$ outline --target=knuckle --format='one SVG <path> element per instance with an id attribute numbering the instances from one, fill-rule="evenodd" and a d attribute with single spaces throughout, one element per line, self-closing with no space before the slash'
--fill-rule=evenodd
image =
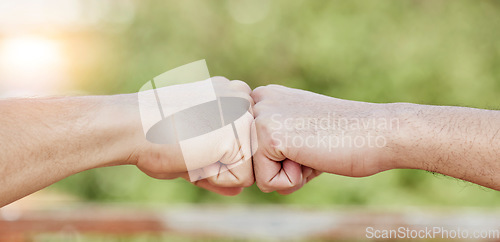
<path id="1" fill-rule="evenodd" d="M 229 173 L 226 171 L 217 175 L 212 178 L 212 183 L 217 186 L 222 187 L 237 187 L 238 185 L 238 181 L 235 179 L 227 175 L 226 173 Z"/>
<path id="2" fill-rule="evenodd" d="M 253 185 L 255 181 L 254 181 L 253 177 L 247 177 L 243 178 L 239 178 L 237 183 L 236 185 L 240 187 L 249 187 Z"/>
<path id="3" fill-rule="evenodd" d="M 263 119 L 265 115 L 266 116 L 270 116 L 265 114 L 271 113 L 266 111 L 272 111 L 273 107 L 273 105 L 271 101 L 260 101 L 262 102 L 257 102 L 253 107 L 254 115 L 257 116 L 262 116 Z"/>
<path id="4" fill-rule="evenodd" d="M 253 99 L 250 95 L 246 94 L 244 97 L 249 103 L 249 108 L 253 107 L 255 104 L 255 103 Z"/>
<path id="5" fill-rule="evenodd" d="M 266 133 L 266 134 L 271 132 L 273 128 L 271 126 L 271 119 L 268 117 L 262 115 L 255 118 L 255 123 L 256 129 L 258 133 Z"/>
<path id="6" fill-rule="evenodd" d="M 252 97 L 256 98 L 260 98 L 264 96 L 265 96 L 268 91 L 268 87 L 266 86 L 262 86 L 255 88 L 252 92 L 252 94 L 251 92 Z"/>
<path id="7" fill-rule="evenodd" d="M 265 106 L 259 103 L 258 103 L 254 105 L 253 108 L 253 112 L 255 117 L 257 117 L 261 115 L 264 110 L 264 108 Z"/>
<path id="8" fill-rule="evenodd" d="M 254 184 L 254 181 L 253 177 L 249 177 L 243 176 L 237 177 L 232 174 L 228 171 L 226 171 L 214 178 L 214 182 L 217 186 L 226 187 L 248 187 Z"/>
<path id="9" fill-rule="evenodd" d="M 285 86 L 274 84 L 270 84 L 266 86 L 269 88 L 282 88 Z"/>
<path id="10" fill-rule="evenodd" d="M 219 160 L 222 164 L 229 165 L 234 163 L 239 160 L 239 157 L 238 156 L 240 151 L 236 143 L 231 140 L 227 142 L 224 143 L 226 144 L 221 147 L 221 149 L 223 154 L 224 154 Z"/>
<path id="11" fill-rule="evenodd" d="M 251 91 L 251 90 L 250 86 L 246 83 L 240 80 L 235 80 L 231 81 L 231 83 L 232 85 L 240 90 L 244 91 L 248 93 L 252 92 Z"/>
<path id="12" fill-rule="evenodd" d="M 216 76 L 209 78 L 214 82 L 219 82 L 223 83 L 231 81 L 230 80 L 223 76 Z"/>
<path id="13" fill-rule="evenodd" d="M 254 179 L 251 179 L 247 180 L 240 185 L 243 187 L 248 187 L 252 186 L 255 182 Z"/>

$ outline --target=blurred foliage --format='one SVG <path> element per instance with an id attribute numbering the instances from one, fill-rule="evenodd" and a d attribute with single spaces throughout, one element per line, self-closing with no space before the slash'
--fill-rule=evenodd
<path id="1" fill-rule="evenodd" d="M 72 75 L 83 90 L 95 94 L 107 94 L 135 92 L 149 79 L 167 70 L 201 59 L 206 59 L 211 74 L 246 81 L 252 87 L 274 83 L 312 91 L 340 98 L 376 102 L 410 102 L 441 105 L 456 105 L 498 109 L 500 89 L 500 1 L 389 0 L 385 1 L 284 1 L 201 1 L 137 1 L 135 17 L 129 26 L 116 29 L 106 27 L 68 35 L 73 63 Z M 336 204 L 348 205 L 391 206 L 403 205 L 496 206 L 500 198 L 500 193 L 461 181 L 423 171 L 407 170 L 390 171 L 367 178 L 350 178 L 325 174 L 306 185 L 303 189 L 289 196 L 262 193 L 254 186 L 235 197 L 223 197 L 197 188 L 182 180 L 162 181 L 149 178 L 134 167 L 115 167 L 88 171 L 71 177 L 55 186 L 92 200 L 109 201 L 135 201 L 157 203 L 287 203 L 326 206 Z"/>

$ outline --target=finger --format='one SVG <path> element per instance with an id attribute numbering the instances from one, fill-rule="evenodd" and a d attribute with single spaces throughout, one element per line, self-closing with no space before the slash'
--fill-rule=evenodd
<path id="1" fill-rule="evenodd" d="M 299 164 L 287 159 L 283 161 L 275 161 L 270 159 L 259 149 L 254 156 L 254 161 L 255 177 L 257 185 L 261 191 L 266 192 L 270 192 L 278 190 L 285 190 L 293 188 L 302 184 L 302 175 L 301 168 Z"/>
<path id="2" fill-rule="evenodd" d="M 245 113 L 243 117 L 231 124 L 231 134 L 228 134 L 229 137 L 225 138 L 228 140 L 227 145 L 224 150 L 228 151 L 221 157 L 219 161 L 224 164 L 232 164 L 237 162 L 237 161 L 250 159 L 251 155 L 250 138 L 251 135 L 250 130 L 253 119 L 249 113 Z"/>
<path id="3" fill-rule="evenodd" d="M 214 164 L 217 166 L 211 169 L 217 169 L 217 175 L 206 178 L 212 185 L 224 187 L 247 187 L 252 186 L 255 180 L 253 172 L 253 168 L 251 159 L 245 160 L 247 161 L 241 160 L 232 164 L 227 165 L 222 163 Z"/>
<path id="4" fill-rule="evenodd" d="M 210 79 L 212 82 L 213 83 L 224 83 L 222 84 L 226 83 L 226 84 L 231 81 L 227 78 L 223 76 L 213 76 L 215 77 L 211 77 Z"/>
<path id="5" fill-rule="evenodd" d="M 250 134 L 250 148 L 251 156 L 253 156 L 256 152 L 258 149 L 258 136 L 256 128 L 256 124 L 255 120 L 253 120 L 251 125 Z"/>
<path id="6" fill-rule="evenodd" d="M 264 99 L 267 94 L 269 94 L 270 91 L 268 87 L 264 86 L 260 86 L 260 87 L 255 88 L 251 93 L 250 95 L 253 99 L 255 103 L 257 103 Z"/>
<path id="7" fill-rule="evenodd" d="M 313 169 L 307 166 L 302 165 L 302 173 L 304 178 L 306 178 L 310 176 L 313 172 Z"/>
<path id="8" fill-rule="evenodd" d="M 322 174 L 323 172 L 313 169 L 312 173 L 304 180 L 306 180 L 306 184 L 307 183 L 316 177 Z"/>
<path id="9" fill-rule="evenodd" d="M 256 103 L 253 107 L 252 105 L 252 113 L 255 118 L 259 117 L 259 116 L 262 112 L 263 110 L 266 106 L 261 103 L 260 103 L 256 101 Z"/>
<path id="10" fill-rule="evenodd" d="M 243 187 L 222 187 L 211 184 L 210 182 L 205 179 L 203 179 L 195 182 L 193 183 L 197 186 L 216 193 L 226 196 L 233 196 L 237 195 L 243 191 Z"/>
<path id="11" fill-rule="evenodd" d="M 247 83 L 244 82 L 240 80 L 234 80 L 230 82 L 232 86 L 236 87 L 237 89 L 246 93 L 249 94 L 253 91 L 252 90 Z"/>
<path id="12" fill-rule="evenodd" d="M 227 164 L 232 164 L 237 162 L 237 161 L 250 159 L 252 154 L 251 139 L 252 123 L 253 125 L 254 120 L 253 116 L 248 112 L 244 114 L 238 119 L 232 123 L 228 125 L 228 132 L 226 132 L 225 140 L 224 145 L 222 148 L 225 152 L 223 156 L 218 160 L 222 163 Z"/>
<path id="13" fill-rule="evenodd" d="M 207 179 L 196 180 L 194 181 L 191 180 L 192 176 L 192 173 L 189 174 L 186 172 L 181 174 L 177 177 L 180 177 L 197 186 L 216 193 L 226 196 L 233 196 L 239 194 L 244 189 L 241 187 L 224 187 L 216 186 L 207 181 Z M 192 172 L 197 173 L 203 173 L 203 169 L 199 169 L 195 171 Z"/>
<path id="14" fill-rule="evenodd" d="M 259 121 L 259 117 L 255 120 L 255 124 L 258 136 L 258 144 L 259 146 L 254 156 L 254 165 L 255 177 L 257 185 L 263 192 L 270 192 L 278 190 L 287 190 L 302 185 L 302 174 L 301 165 L 286 158 L 280 150 L 280 146 L 275 146 L 273 143 L 273 138 L 271 134 L 271 128 L 266 121 Z"/>
<path id="15" fill-rule="evenodd" d="M 254 182 L 253 169 L 251 155 L 250 135 L 253 118 L 248 112 L 244 116 L 234 122 L 231 132 L 226 135 L 231 137 L 224 138 L 229 141 L 225 142 L 228 146 L 221 149 L 227 152 L 217 160 L 219 161 L 203 168 L 204 174 L 204 178 L 208 176 L 208 181 L 217 186 L 228 187 L 246 187 L 251 186 Z"/>
<path id="16" fill-rule="evenodd" d="M 314 170 L 312 168 L 302 165 L 302 175 L 303 179 L 302 180 L 302 184 L 289 189 L 282 190 L 276 191 L 280 194 L 283 195 L 287 195 L 292 193 L 298 190 L 303 187 L 306 183 L 317 175 L 313 174 L 314 172 Z"/>
<path id="17" fill-rule="evenodd" d="M 267 97 L 271 95 L 275 95 L 277 91 L 278 92 L 282 90 L 287 87 L 272 84 L 271 85 L 263 86 L 258 87 L 254 89 L 250 95 L 251 95 L 255 102 L 256 103 L 260 102 L 261 101 Z"/>
<path id="18" fill-rule="evenodd" d="M 296 186 L 292 188 L 283 190 L 279 190 L 276 192 L 282 195 L 287 195 L 291 194 L 300 189 L 305 185 L 305 180 L 303 180 L 302 184 Z"/>
<path id="19" fill-rule="evenodd" d="M 223 77 L 212 77 L 212 84 L 217 96 L 220 97 L 239 97 L 244 99 L 249 102 L 250 106 L 254 106 L 254 102 L 250 95 L 252 91 L 250 87 L 245 82 L 237 80 L 233 81 L 229 81 Z"/>

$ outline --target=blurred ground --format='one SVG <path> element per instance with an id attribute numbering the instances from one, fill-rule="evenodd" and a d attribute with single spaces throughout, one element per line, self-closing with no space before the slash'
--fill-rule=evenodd
<path id="1" fill-rule="evenodd" d="M 53 193 L 40 192 L 36 195 L 0 209 L 0 241 L 170 241 L 320 241 L 342 240 L 351 241 L 363 241 L 374 235 L 370 229 L 384 230 L 383 229 L 408 231 L 433 230 L 439 229 L 444 232 L 437 232 L 433 237 L 447 241 L 457 237 L 449 231 L 460 229 L 468 232 L 459 236 L 467 235 L 466 239 L 472 239 L 476 230 L 485 236 L 473 239 L 479 241 L 500 241 L 500 210 L 489 210 L 474 208 L 464 208 L 459 211 L 442 207 L 412 207 L 385 209 L 376 209 L 368 207 L 350 206 L 338 206 L 320 209 L 312 206 L 289 206 L 285 207 L 273 205 L 246 206 L 238 205 L 223 206 L 219 205 L 185 205 L 168 206 L 157 204 L 146 206 L 139 204 L 82 203 Z M 417 237 L 416 232 L 406 232 L 398 236 Z"/>

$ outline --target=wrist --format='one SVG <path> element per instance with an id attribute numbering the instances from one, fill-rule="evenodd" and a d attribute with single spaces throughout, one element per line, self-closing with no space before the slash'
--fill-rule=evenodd
<path id="1" fill-rule="evenodd" d="M 93 125 L 92 131 L 96 137 L 96 141 L 102 145 L 99 151 L 98 160 L 94 167 L 101 167 L 119 165 L 135 164 L 133 157 L 143 136 L 142 126 L 140 120 L 140 116 L 137 104 L 137 99 L 136 94 L 118 94 L 120 95 L 102 96 L 97 96 L 91 97 L 95 103 L 95 109 L 90 114 Z"/>
<path id="2" fill-rule="evenodd" d="M 419 116 L 419 114 L 422 110 L 423 105 L 407 103 L 389 103 L 391 104 L 386 104 L 392 116 L 398 123 L 397 129 L 393 130 L 388 147 L 390 155 L 389 159 L 393 169 L 423 169 L 428 170 L 428 168 L 425 164 L 426 157 L 433 157 L 432 150 L 427 147 L 433 147 L 433 144 L 438 137 L 434 137 L 431 135 L 432 131 Z"/>

